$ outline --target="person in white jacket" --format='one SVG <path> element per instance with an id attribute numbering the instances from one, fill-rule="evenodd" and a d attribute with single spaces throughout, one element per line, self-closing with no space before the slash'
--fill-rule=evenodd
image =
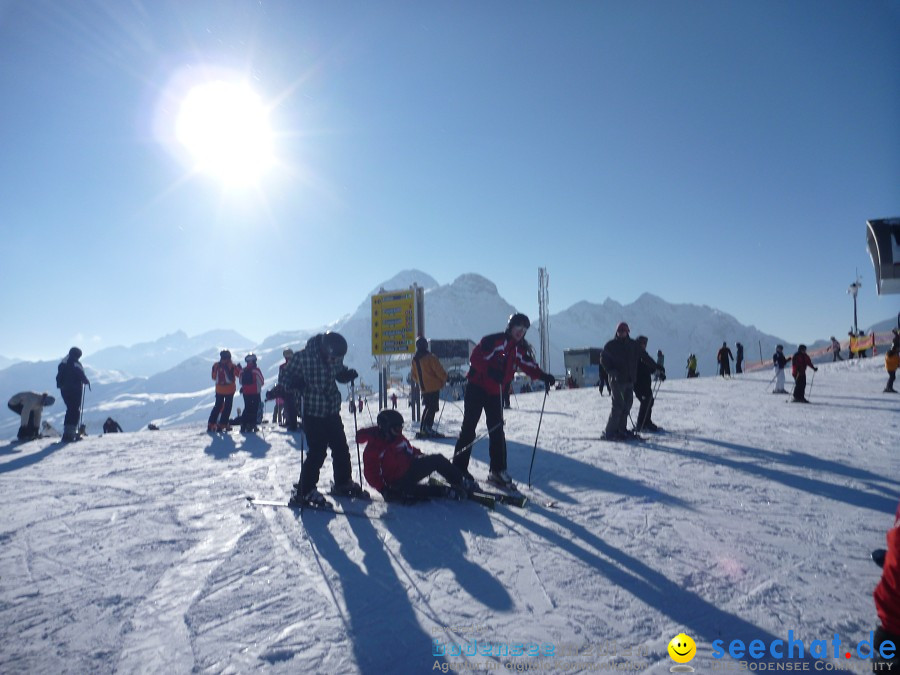
<path id="1" fill-rule="evenodd" d="M 8 402 L 9 409 L 21 416 L 21 420 L 17 438 L 23 441 L 38 438 L 41 425 L 41 419 L 43 408 L 54 403 L 56 399 L 46 393 L 39 393 L 28 391 L 15 394 Z"/>

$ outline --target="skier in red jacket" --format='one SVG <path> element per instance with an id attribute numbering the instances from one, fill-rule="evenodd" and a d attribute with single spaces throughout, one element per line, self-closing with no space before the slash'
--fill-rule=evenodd
<path id="1" fill-rule="evenodd" d="M 387 500 L 409 498 L 417 499 L 448 496 L 447 490 L 441 486 L 419 484 L 419 481 L 435 472 L 439 473 L 456 492 L 450 495 L 461 498 L 475 487 L 474 482 L 466 479 L 461 471 L 441 454 L 425 455 L 417 448 L 411 445 L 402 432 L 404 421 L 403 414 L 391 409 L 381 411 L 376 418 L 377 426 L 360 429 L 357 433 L 356 441 L 367 445 L 363 455 L 364 471 L 367 482 L 384 496 Z"/>
<path id="2" fill-rule="evenodd" d="M 818 368 L 814 366 L 810 358 L 807 353 L 806 345 L 800 344 L 797 352 L 791 357 L 792 365 L 792 374 L 795 380 L 793 396 L 793 402 L 810 403 L 805 397 L 806 385 L 806 369 L 810 367 L 817 372 Z"/>
<path id="3" fill-rule="evenodd" d="M 485 336 L 473 350 L 471 356 L 464 402 L 464 415 L 460 435 L 455 448 L 453 462 L 468 478 L 472 479 L 468 466 L 471 454 L 471 444 L 476 437 L 476 427 L 484 411 L 489 433 L 490 470 L 488 482 L 507 490 L 516 490 L 515 485 L 507 471 L 507 458 L 505 437 L 502 418 L 502 391 L 513 379 L 516 370 L 521 370 L 533 378 L 542 380 L 548 389 L 556 383 L 552 374 L 544 373 L 535 362 L 531 346 L 523 339 L 531 322 L 525 314 L 517 313 L 510 316 L 506 331 Z"/>

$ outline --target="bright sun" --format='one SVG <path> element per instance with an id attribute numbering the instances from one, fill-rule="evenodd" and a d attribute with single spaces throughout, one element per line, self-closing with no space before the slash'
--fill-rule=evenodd
<path id="1" fill-rule="evenodd" d="M 274 164 L 272 133 L 268 119 L 268 112 L 254 91 L 245 84 L 216 81 L 192 87 L 182 101 L 176 123 L 176 137 L 192 155 L 197 170 L 216 177 L 229 186 L 249 186 L 257 183 Z"/>

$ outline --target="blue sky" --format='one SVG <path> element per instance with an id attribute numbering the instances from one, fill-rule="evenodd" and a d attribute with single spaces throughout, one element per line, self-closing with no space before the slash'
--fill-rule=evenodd
<path id="1" fill-rule="evenodd" d="M 5 316 L 0 355 L 25 358 L 56 358 L 77 342 L 86 350 L 150 340 L 181 328 L 191 334 L 230 327 L 258 341 L 280 330 L 316 327 L 354 310 L 372 287 L 403 269 L 419 268 L 445 284 L 467 271 L 483 274 L 520 310 L 537 314 L 537 267 L 549 268 L 551 313 L 583 300 L 631 302 L 646 290 L 670 301 L 710 305 L 795 343 L 845 333 L 853 320 L 848 285 L 861 273 L 860 325 L 882 320 L 900 310 L 899 296 L 877 297 L 865 242 L 865 219 L 900 216 L 900 1 L 872 0 L 497 2 L 88 1 L 0 0 L 0 221 L 6 251 L 0 271 L 0 306 Z M 175 135 L 176 117 L 191 86 L 242 80 L 253 88 L 271 127 L 273 166 L 240 187 L 199 170 Z"/>

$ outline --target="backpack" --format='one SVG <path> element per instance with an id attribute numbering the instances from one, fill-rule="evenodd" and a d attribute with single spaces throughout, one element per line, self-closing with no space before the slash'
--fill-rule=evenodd
<path id="1" fill-rule="evenodd" d="M 58 371 L 56 377 L 56 385 L 59 389 L 63 388 L 65 382 L 64 369 L 64 363 L 60 363 L 58 366 Z"/>

